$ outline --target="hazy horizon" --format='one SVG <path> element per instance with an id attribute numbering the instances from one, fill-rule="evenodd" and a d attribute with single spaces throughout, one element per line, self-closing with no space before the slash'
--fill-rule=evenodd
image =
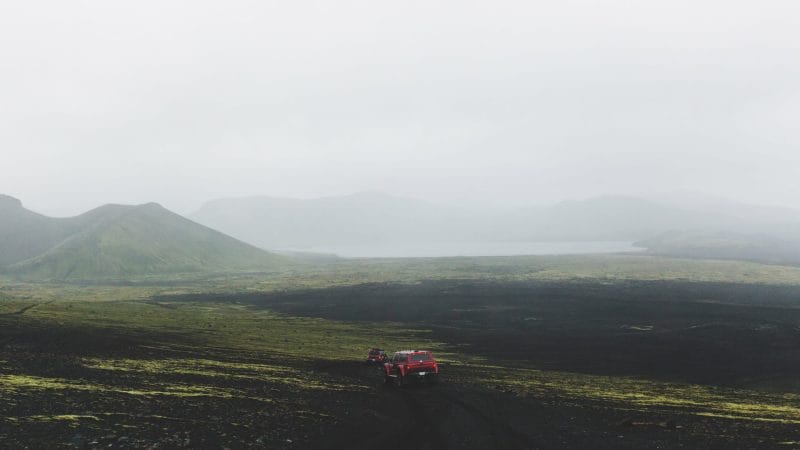
<path id="1" fill-rule="evenodd" d="M 531 208 L 547 208 L 570 202 L 583 202 L 604 199 L 625 198 L 641 200 L 666 206 L 683 204 L 693 199 L 701 205 L 714 204 L 718 206 L 739 204 L 750 206 L 800 212 L 800 208 L 790 206 L 764 203 L 748 203 L 734 198 L 710 195 L 702 192 L 684 191 L 661 192 L 650 195 L 603 193 L 587 197 L 558 199 L 550 202 L 507 204 L 464 203 L 455 201 L 445 201 L 429 200 L 419 197 L 398 195 L 381 191 L 367 190 L 333 195 L 328 194 L 319 196 L 277 196 L 265 194 L 259 194 L 210 198 L 184 210 L 175 210 L 157 199 L 145 200 L 141 202 L 129 203 L 114 201 L 92 205 L 84 209 L 77 209 L 73 212 L 59 213 L 33 206 L 23 197 L 0 192 L 0 196 L 9 196 L 20 201 L 23 208 L 48 217 L 59 218 L 74 217 L 105 205 L 123 205 L 132 206 L 155 203 L 183 216 L 189 217 L 201 211 L 203 207 L 220 201 L 262 199 L 307 201 L 348 198 L 363 195 L 384 196 L 404 200 L 428 203 L 434 206 L 458 208 L 475 211 L 502 211 L 509 212 Z M 697 209 L 698 205 L 685 204 L 689 210 Z"/>
<path id="2" fill-rule="evenodd" d="M 515 206 L 544 204 L 606 195 L 655 196 L 673 192 L 699 192 L 743 202 L 800 208 L 800 130 L 794 125 L 800 113 L 800 3 L 784 0 L 762 2 L 728 1 L 650 3 L 580 0 L 556 3 L 505 2 L 413 2 L 392 6 L 363 2 L 155 2 L 71 3 L 42 1 L 10 4 L 0 16 L 0 160 L 0 191 L 21 199 L 30 209 L 54 216 L 71 216 L 106 203 L 136 204 L 154 201 L 185 215 L 210 199 L 259 195 L 305 198 L 374 191 L 446 204 Z"/>

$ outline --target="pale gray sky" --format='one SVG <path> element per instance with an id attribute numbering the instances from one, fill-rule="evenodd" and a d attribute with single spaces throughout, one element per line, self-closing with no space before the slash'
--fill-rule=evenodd
<path id="1" fill-rule="evenodd" d="M 185 214 L 209 198 L 256 194 L 309 197 L 372 190 L 448 202 L 544 203 L 609 193 L 644 194 L 677 190 L 701 191 L 747 201 L 800 206 L 800 1 L 766 1 L 439 1 L 136 1 L 11 1 L 0 4 L 0 192 L 20 197 L 28 207 L 54 215 L 74 214 L 106 202 L 138 203 L 156 201 Z"/>

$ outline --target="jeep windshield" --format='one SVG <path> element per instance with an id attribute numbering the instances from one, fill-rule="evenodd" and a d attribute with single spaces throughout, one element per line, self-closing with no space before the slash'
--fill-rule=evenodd
<path id="1" fill-rule="evenodd" d="M 432 359 L 430 354 L 428 353 L 416 353 L 418 354 L 413 354 L 409 355 L 409 357 L 410 361 L 415 362 L 428 361 Z"/>

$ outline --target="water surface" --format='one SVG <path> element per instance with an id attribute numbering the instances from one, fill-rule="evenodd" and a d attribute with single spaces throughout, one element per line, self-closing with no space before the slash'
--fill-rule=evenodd
<path id="1" fill-rule="evenodd" d="M 370 244 L 352 244 L 308 247 L 302 248 L 284 248 L 275 250 L 289 252 L 308 252 L 328 254 L 333 254 L 343 257 L 442 257 L 465 256 L 501 256 L 598 254 L 642 251 L 642 248 L 634 247 L 632 241 L 580 241 L 578 242 L 454 242 Z"/>

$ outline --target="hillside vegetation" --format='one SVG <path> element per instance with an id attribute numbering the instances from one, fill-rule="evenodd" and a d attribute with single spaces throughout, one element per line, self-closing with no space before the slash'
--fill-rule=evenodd
<path id="1" fill-rule="evenodd" d="M 59 219 L 42 216 L 25 210 L 20 203 L 6 200 L 6 213 L 0 219 L 0 249 L 6 273 L 28 279 L 91 280 L 106 279 L 126 279 L 147 275 L 272 269 L 287 261 L 286 257 L 271 254 L 184 218 L 154 203 L 136 206 L 107 205 L 73 218 Z"/>
<path id="2" fill-rule="evenodd" d="M 40 254 L 59 243 L 80 229 L 80 222 L 77 218 L 61 219 L 49 218 L 25 209 L 19 200 L 5 195 L 0 195 L 0 266 L 18 262 Z"/>

